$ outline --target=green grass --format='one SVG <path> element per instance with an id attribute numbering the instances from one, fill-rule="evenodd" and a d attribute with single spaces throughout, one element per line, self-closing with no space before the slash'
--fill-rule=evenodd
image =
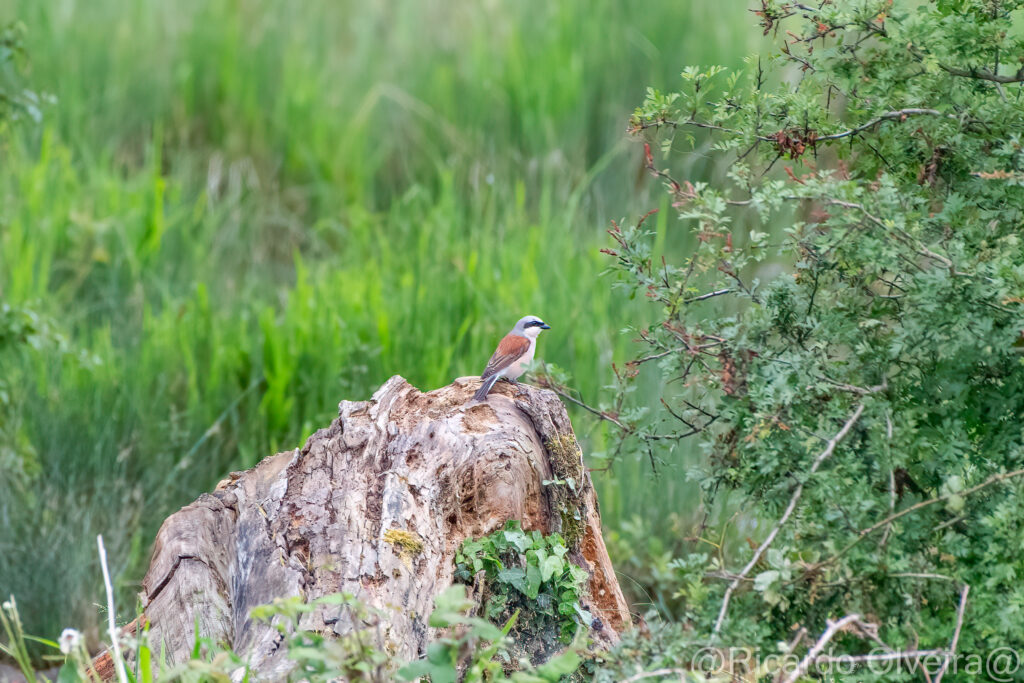
<path id="1" fill-rule="evenodd" d="M 639 149 L 624 139 L 625 120 L 647 85 L 667 86 L 685 63 L 736 63 L 753 44 L 744 3 L 602 0 L 499 2 L 344 2 L 92 0 L 15 0 L 0 9 L 0 21 L 16 19 L 27 25 L 31 86 L 56 96 L 39 127 L 21 127 L 0 141 L 0 300 L 10 308 L 0 315 L 0 595 L 16 594 L 29 632 L 53 636 L 69 625 L 96 633 L 94 602 L 101 596 L 94 534 L 104 533 L 127 616 L 159 522 L 229 472 L 296 444 L 334 416 L 339 399 L 362 399 L 394 373 L 427 390 L 480 370 L 498 337 L 524 312 L 540 314 L 554 326 L 541 341 L 540 356 L 570 371 L 586 397 L 595 400 L 630 341 L 620 330 L 645 318 L 644 302 L 624 300 L 602 276 L 607 222 L 664 204 L 661 189 L 641 173 Z M 625 462 L 599 481 L 608 526 L 635 513 L 657 519 L 692 504 L 678 471 L 661 479 L 661 494 L 652 500 L 645 464 Z M 575 415 L 587 448 L 600 448 L 601 434 Z M 683 247 L 672 220 L 659 226 L 668 244 Z M 699 176 L 704 161 L 695 154 L 690 167 Z"/>

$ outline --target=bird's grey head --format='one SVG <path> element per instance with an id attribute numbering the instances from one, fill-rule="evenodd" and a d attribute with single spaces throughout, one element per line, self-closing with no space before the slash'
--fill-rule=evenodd
<path id="1" fill-rule="evenodd" d="M 512 331 L 515 334 L 535 338 L 543 330 L 551 329 L 545 322 L 536 316 L 528 315 L 520 319 L 516 324 Z"/>

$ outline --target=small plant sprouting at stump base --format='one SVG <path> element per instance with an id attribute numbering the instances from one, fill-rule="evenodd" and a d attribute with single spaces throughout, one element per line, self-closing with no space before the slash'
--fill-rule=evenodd
<path id="1" fill-rule="evenodd" d="M 268 458 L 249 471 L 237 473 L 166 520 L 159 532 L 141 596 L 153 648 L 165 645 L 169 662 L 180 662 L 191 655 L 196 622 L 201 636 L 223 643 L 248 659 L 259 677 L 280 678 L 290 667 L 275 625 L 250 618 L 250 609 L 280 597 L 303 596 L 306 600 L 342 591 L 386 613 L 378 647 L 400 661 L 420 657 L 434 635 L 426 623 L 435 597 L 456 580 L 456 556 L 465 540 L 484 537 L 516 519 L 524 530 L 562 535 L 568 560 L 583 571 L 582 614 L 593 614 L 591 634 L 599 643 L 612 644 L 630 617 L 603 542 L 596 498 L 564 407 L 551 391 L 500 384 L 485 403 L 469 402 L 478 382 L 466 377 L 446 387 L 424 394 L 396 375 L 365 402 L 341 402 L 338 419 L 312 435 L 303 448 Z M 344 634 L 361 625 L 346 623 L 348 612 L 327 605 L 303 616 L 302 629 Z"/>

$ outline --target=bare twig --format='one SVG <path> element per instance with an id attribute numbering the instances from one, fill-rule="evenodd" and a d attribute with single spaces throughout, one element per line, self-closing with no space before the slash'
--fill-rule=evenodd
<path id="1" fill-rule="evenodd" d="M 945 654 L 945 650 L 939 649 L 931 650 L 913 650 L 861 655 L 818 656 L 814 662 L 827 664 L 834 663 L 849 664 L 911 659 L 918 659 L 926 657 L 932 657 Z"/>
<path id="2" fill-rule="evenodd" d="M 955 581 L 952 577 L 945 575 L 934 573 L 924 573 L 905 572 L 901 573 L 896 573 L 888 575 L 892 578 L 906 578 L 929 579 L 948 581 Z"/>
<path id="3" fill-rule="evenodd" d="M 891 111 L 878 116 L 859 126 L 839 133 L 817 137 L 814 142 L 834 140 L 845 138 L 868 130 L 882 122 L 895 120 L 902 121 L 911 116 L 925 115 L 938 116 L 943 116 L 956 119 L 955 115 L 945 113 L 932 109 L 908 108 L 904 109 Z"/>
<path id="4" fill-rule="evenodd" d="M 887 382 L 869 387 L 863 387 L 840 382 L 833 380 L 823 374 L 822 379 L 826 382 L 839 389 L 861 395 L 867 395 L 883 391 L 887 388 Z"/>
<path id="5" fill-rule="evenodd" d="M 120 683 L 128 683 L 119 643 L 119 636 L 115 621 L 115 610 L 113 592 L 102 535 L 97 535 L 98 549 L 107 597 L 108 627 L 112 650 L 112 657 Z"/>
<path id="6" fill-rule="evenodd" d="M 684 303 L 688 304 L 697 302 L 723 295 L 731 293 L 733 291 L 729 288 L 725 288 L 690 298 L 684 300 Z"/>
<path id="7" fill-rule="evenodd" d="M 933 532 L 942 530 L 960 522 L 967 518 L 967 514 L 961 514 L 937 525 L 932 529 Z"/>
<path id="8" fill-rule="evenodd" d="M 891 417 L 888 413 L 886 416 L 886 433 L 887 437 L 886 452 L 890 467 L 889 476 L 890 514 L 895 513 L 896 497 L 895 470 L 892 465 L 891 454 L 891 444 L 893 432 L 893 427 Z M 886 529 L 880 542 L 880 547 L 884 548 L 887 544 L 888 538 L 891 532 L 891 524 L 886 526 Z"/>
<path id="9" fill-rule="evenodd" d="M 786 652 L 790 653 L 794 652 L 808 632 L 807 627 L 801 626 L 792 640 L 788 644 Z"/>
<path id="10" fill-rule="evenodd" d="M 940 683 L 948 667 L 951 660 L 955 655 L 957 646 L 961 631 L 970 585 L 964 584 L 961 593 L 957 616 L 957 621 L 948 652 L 941 668 L 934 679 L 934 683 Z"/>
<path id="11" fill-rule="evenodd" d="M 629 365 L 639 365 L 649 361 L 656 360 L 665 357 L 674 353 L 678 353 L 686 350 L 686 347 L 677 347 L 675 348 L 671 348 L 661 352 L 629 361 Z"/>
<path id="12" fill-rule="evenodd" d="M 617 419 L 604 412 L 597 409 L 575 398 L 562 390 L 558 386 L 548 383 L 546 387 L 561 397 L 582 408 L 602 419 L 610 422 L 626 432 L 631 432 L 632 429 Z"/>
<path id="13" fill-rule="evenodd" d="M 783 515 L 770 532 L 767 537 L 757 549 L 749 562 L 727 588 L 713 631 L 713 635 L 718 635 L 726 616 L 731 596 L 742 580 L 753 568 L 774 540 L 780 530 L 795 510 L 804 489 L 804 483 L 800 482 L 796 487 L 788 505 Z M 849 418 L 837 434 L 827 443 L 826 447 L 816 458 L 812 464 L 808 473 L 808 478 L 814 474 L 818 468 L 832 453 L 839 442 L 843 439 L 864 412 L 864 404 L 859 404 L 853 415 Z"/>
<path id="14" fill-rule="evenodd" d="M 679 675 L 680 679 L 690 672 L 686 669 L 674 668 L 665 668 L 636 674 L 622 681 L 621 683 L 634 683 L 638 681 L 650 678 L 673 675 Z"/>
<path id="15" fill-rule="evenodd" d="M 850 614 L 836 621 L 828 621 L 826 630 L 795 669 L 783 680 L 783 683 L 793 683 L 806 673 L 811 665 L 816 659 L 825 646 L 834 638 L 837 633 L 848 625 L 852 623 L 860 621 L 860 616 L 856 614 Z"/>

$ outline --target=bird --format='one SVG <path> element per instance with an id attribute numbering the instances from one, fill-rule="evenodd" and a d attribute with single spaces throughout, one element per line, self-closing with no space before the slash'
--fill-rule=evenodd
<path id="1" fill-rule="evenodd" d="M 541 331 L 551 329 L 549 325 L 535 315 L 528 315 L 521 318 L 507 335 L 501 340 L 481 376 L 482 384 L 473 397 L 473 401 L 483 401 L 497 380 L 503 378 L 514 382 L 520 377 L 534 358 L 537 338 Z"/>

